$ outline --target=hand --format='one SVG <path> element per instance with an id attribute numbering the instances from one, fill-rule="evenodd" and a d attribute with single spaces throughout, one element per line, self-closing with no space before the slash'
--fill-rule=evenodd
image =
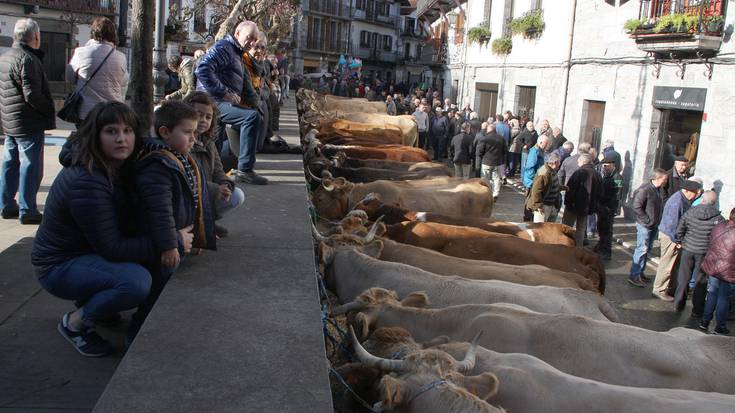
<path id="1" fill-rule="evenodd" d="M 223 97 L 223 101 L 224 100 L 233 104 L 239 104 L 241 100 L 240 96 L 237 95 L 231 92 L 227 92 Z"/>
<path id="2" fill-rule="evenodd" d="M 674 246 L 675 249 L 677 250 L 682 248 L 682 247 L 681 243 L 676 243 Z"/>
<path id="3" fill-rule="evenodd" d="M 180 230 L 179 231 L 182 240 L 184 252 L 189 253 L 192 247 L 193 235 L 192 231 L 193 229 L 193 224 L 187 227 Z"/>
<path id="4" fill-rule="evenodd" d="M 162 253 L 161 258 L 161 264 L 169 268 L 174 268 L 178 266 L 180 262 L 180 256 L 177 248 L 173 248 Z"/>
<path id="5" fill-rule="evenodd" d="M 232 192 L 227 184 L 221 184 L 219 187 L 219 195 L 221 200 L 226 201 L 224 202 L 229 201 Z"/>

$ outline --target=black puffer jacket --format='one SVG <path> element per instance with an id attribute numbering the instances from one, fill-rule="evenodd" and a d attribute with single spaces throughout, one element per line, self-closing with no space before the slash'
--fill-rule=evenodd
<path id="1" fill-rule="evenodd" d="M 683 216 L 679 222 L 677 229 L 677 238 L 682 240 L 682 248 L 690 252 L 697 254 L 705 254 L 709 248 L 710 240 L 710 235 L 714 227 L 725 219 L 714 205 L 706 205 L 702 204 L 688 210 Z"/>
<path id="2" fill-rule="evenodd" d="M 16 42 L 13 47 L 0 57 L 0 113 L 4 131 L 9 135 L 22 135 L 36 133 L 55 128 L 55 113 L 54 106 L 47 80 L 42 64 L 43 52 L 31 48 Z"/>
<path id="3" fill-rule="evenodd" d="M 45 216 L 37 232 L 31 254 L 31 260 L 36 269 L 37 275 L 42 276 L 55 266 L 63 263 L 72 258 L 88 254 L 97 254 L 110 261 L 146 263 L 157 258 L 151 237 L 128 237 L 123 229 L 125 223 L 132 219 L 130 215 L 132 200 L 119 179 L 112 184 L 101 170 L 95 169 L 91 172 L 84 166 L 72 165 L 71 148 L 68 143 L 62 150 L 60 157 L 61 162 L 64 167 L 52 184 L 46 203 L 44 211 Z"/>
<path id="4" fill-rule="evenodd" d="M 643 184 L 634 192 L 633 199 L 633 210 L 636 217 L 636 221 L 649 229 L 657 228 L 661 220 L 663 212 L 663 201 L 659 190 L 650 181 Z"/>

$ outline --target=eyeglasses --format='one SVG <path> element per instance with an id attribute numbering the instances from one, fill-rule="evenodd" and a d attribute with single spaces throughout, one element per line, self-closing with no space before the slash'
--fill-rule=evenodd
<path id="1" fill-rule="evenodd" d="M 255 46 L 254 49 L 259 50 L 265 50 L 266 48 L 265 46 L 259 45 L 260 46 Z"/>

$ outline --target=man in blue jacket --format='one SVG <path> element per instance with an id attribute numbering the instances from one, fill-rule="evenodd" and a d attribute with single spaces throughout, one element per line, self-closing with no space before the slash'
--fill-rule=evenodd
<path id="1" fill-rule="evenodd" d="M 251 21 L 243 21 L 237 26 L 234 35 L 229 35 L 212 46 L 196 68 L 197 89 L 209 93 L 214 99 L 220 114 L 220 120 L 225 124 L 230 124 L 234 129 L 239 130 L 240 138 L 240 148 L 236 175 L 239 180 L 247 183 L 259 185 L 267 184 L 267 179 L 255 173 L 254 168 L 259 127 L 264 127 L 260 123 L 257 107 L 251 103 L 257 100 L 251 96 L 254 92 L 248 75 L 244 68 L 242 55 L 249 50 L 258 40 L 259 31 L 255 23 Z"/>

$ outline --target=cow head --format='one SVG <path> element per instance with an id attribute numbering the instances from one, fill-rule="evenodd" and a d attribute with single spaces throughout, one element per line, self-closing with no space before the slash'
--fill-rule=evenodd
<path id="1" fill-rule="evenodd" d="M 321 178 L 321 185 L 316 188 L 311 195 L 312 201 L 320 218 L 331 220 L 338 220 L 344 217 L 349 211 L 349 196 L 354 188 L 354 184 L 342 178 L 331 179 L 327 178 Z"/>
<path id="2" fill-rule="evenodd" d="M 397 204 L 384 204 L 381 200 L 379 194 L 375 193 L 371 193 L 354 206 L 354 210 L 360 210 L 365 211 L 370 219 L 373 220 L 380 216 L 384 216 L 384 222 L 389 225 L 399 223 L 405 221 L 411 221 L 416 220 L 417 213 L 403 208 Z"/>

